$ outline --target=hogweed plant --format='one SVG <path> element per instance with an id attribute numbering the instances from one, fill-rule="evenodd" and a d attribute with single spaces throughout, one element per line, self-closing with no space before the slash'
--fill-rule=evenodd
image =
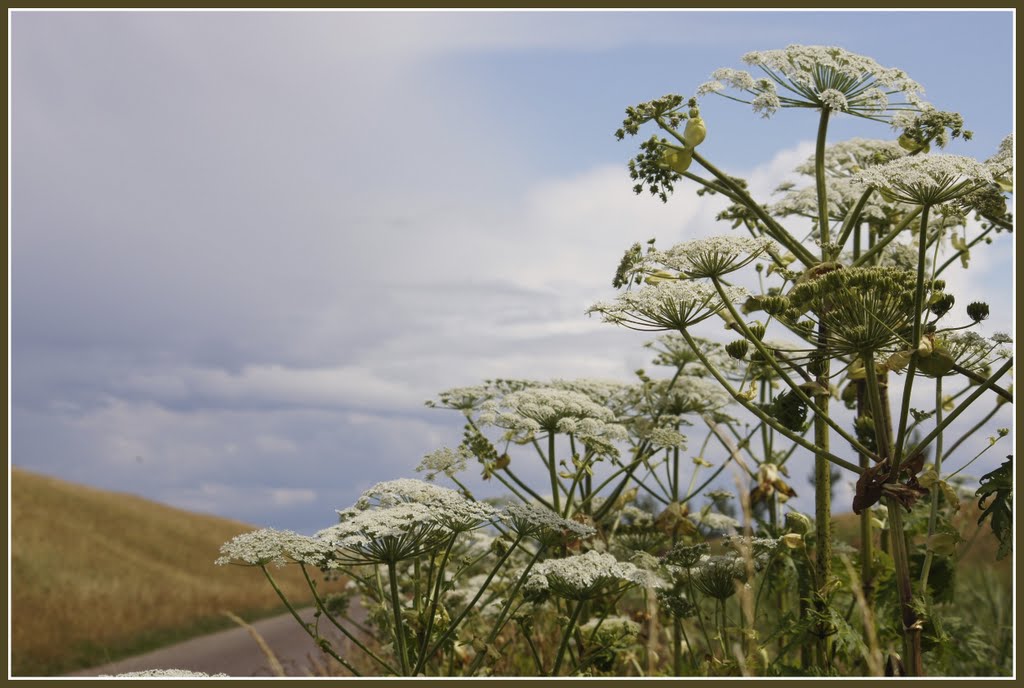
<path id="1" fill-rule="evenodd" d="M 628 165 L 636 190 L 667 201 L 681 183 L 724 199 L 730 232 L 658 248 L 656 240 L 628 247 L 613 277 L 616 297 L 593 303 L 587 314 L 647 334 L 653 367 L 624 381 L 501 379 L 444 391 L 426 405 L 459 413 L 464 424 L 462 442 L 424 455 L 416 469 L 426 477 L 378 483 L 338 515 L 338 523 L 310 536 L 267 529 L 239 536 L 224 545 L 219 563 L 259 567 L 307 633 L 350 673 L 406 676 L 571 675 L 912 675 L 1009 671 L 1013 658 L 984 644 L 985 631 L 951 604 L 958 560 L 986 527 L 998 538 L 1000 559 L 1011 551 L 1012 456 L 971 492 L 963 472 L 1008 432 L 1001 429 L 981 452 L 966 458 L 961 450 L 1013 398 L 1011 338 L 979 331 L 991 309 L 983 302 L 960 305 L 947 280 L 951 271 L 969 269 L 971 253 L 1012 231 L 1012 136 L 986 161 L 930 152 L 956 138 L 971 139 L 961 117 L 922 101 L 923 88 L 903 72 L 837 47 L 794 46 L 743 56 L 754 72 L 721 68 L 689 98 L 671 94 L 627 109 L 618 139 L 653 130 Z M 779 185 L 773 202 L 753 198 L 746 182 L 723 171 L 697 150 L 714 129 L 701 115 L 702 98 L 739 100 L 766 118 L 797 108 L 818 112 L 815 154 L 794 171 L 807 181 Z M 277 586 L 271 569 L 285 564 L 302 568 L 316 609 L 315 622 L 305 623 Z M 856 484 L 851 507 L 860 520 L 853 540 L 833 534 L 834 470 Z M 837 115 L 878 123 L 880 138 L 828 142 L 828 124 Z M 789 502 L 802 488 L 791 477 L 805 460 L 813 464 L 814 514 L 796 512 Z M 505 498 L 476 497 L 461 476 L 473 465 Z M 319 575 L 348 579 L 345 593 L 321 594 Z M 976 498 L 981 515 L 970 535 L 963 504 Z M 724 341 L 706 338 L 712 324 L 724 325 Z M 347 653 L 334 646 L 332 632 L 348 638 Z M 915 408 L 927 388 L 935 407 Z M 720 489 L 730 476 L 738 482 L 736 493 Z"/>

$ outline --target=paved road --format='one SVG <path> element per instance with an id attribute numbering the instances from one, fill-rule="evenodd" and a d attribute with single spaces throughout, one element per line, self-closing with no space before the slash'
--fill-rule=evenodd
<path id="1" fill-rule="evenodd" d="M 241 626 L 197 638 L 145 654 L 70 674 L 74 676 L 90 676 L 107 675 L 152 669 L 181 669 L 204 672 L 210 674 L 223 673 L 232 676 L 275 676 L 267 657 L 249 631 Z M 288 677 L 316 675 L 313 660 L 324 666 L 327 659 L 290 614 L 254 622 L 252 626 L 274 653 Z M 301 613 L 304 619 L 312 620 L 312 608 Z M 337 668 L 334 675 L 349 675 L 335 663 Z M 334 642 L 335 649 L 340 646 L 340 642 Z M 336 636 L 324 633 L 333 640 Z"/>

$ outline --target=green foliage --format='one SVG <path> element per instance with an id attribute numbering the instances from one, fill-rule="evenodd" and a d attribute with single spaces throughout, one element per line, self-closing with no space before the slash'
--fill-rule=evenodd
<path id="1" fill-rule="evenodd" d="M 984 509 L 978 521 L 979 525 L 989 518 L 990 527 L 1000 543 L 996 559 L 1001 559 L 1008 555 L 1012 549 L 1012 538 L 1013 516 L 1012 506 L 1013 486 L 1013 477 L 1012 456 L 1008 456 L 1006 461 L 997 468 L 980 479 L 981 485 L 976 492 L 979 508 Z"/>

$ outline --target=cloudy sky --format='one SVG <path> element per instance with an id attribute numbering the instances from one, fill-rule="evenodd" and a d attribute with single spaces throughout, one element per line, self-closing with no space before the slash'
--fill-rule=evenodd
<path id="1" fill-rule="evenodd" d="M 379 480 L 408 476 L 425 453 L 460 440 L 458 416 L 422 407 L 438 391 L 495 377 L 597 377 L 624 380 L 649 360 L 643 336 L 586 318 L 588 304 L 611 295 L 610 278 L 625 246 L 657 236 L 661 245 L 714 232 L 716 206 L 685 188 L 667 204 L 633 195 L 625 166 L 636 144 L 613 139 L 625 106 L 670 92 L 689 94 L 718 66 L 740 67 L 743 53 L 800 43 L 838 45 L 907 71 L 939 108 L 961 112 L 977 137 L 949 150 L 986 159 L 1012 127 L 1012 17 L 1008 12 L 940 13 L 492 13 L 152 13 L 16 12 L 11 17 L 11 461 L 16 466 L 256 524 L 310 531 L 328 524 L 362 489 Z M 760 199 L 812 151 L 816 114 L 789 110 L 765 121 L 740 104 L 710 98 L 702 110 L 710 131 L 703 154 L 734 175 L 749 177 Z M 958 304 L 985 297 L 1005 330 L 1011 310 L 1012 245 L 1006 237 L 975 257 L 970 281 L 954 274 Z M 891 136 L 883 126 L 841 117 L 830 128 L 831 139 Z M 992 426 L 1011 424 L 1009 406 Z"/>

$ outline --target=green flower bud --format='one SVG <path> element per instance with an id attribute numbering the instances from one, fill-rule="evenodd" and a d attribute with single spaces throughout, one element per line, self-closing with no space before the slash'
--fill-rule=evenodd
<path id="1" fill-rule="evenodd" d="M 788 531 L 802 535 L 808 533 L 812 528 L 813 524 L 810 518 L 806 515 L 799 512 L 793 511 L 787 513 L 785 519 L 785 524 Z"/>
<path id="2" fill-rule="evenodd" d="M 746 355 L 749 349 L 749 343 L 743 339 L 733 341 L 726 345 L 726 351 L 731 358 L 738 360 L 742 360 Z"/>
<path id="3" fill-rule="evenodd" d="M 967 314 L 970 319 L 975 322 L 979 322 L 988 318 L 989 316 L 989 304 L 982 302 L 972 302 L 966 307 Z"/>
<path id="4" fill-rule="evenodd" d="M 941 317 L 947 313 L 953 306 L 956 298 L 951 294 L 943 294 L 936 295 L 939 297 L 929 306 L 929 310 L 937 317 Z"/>
<path id="5" fill-rule="evenodd" d="M 707 132 L 706 127 L 702 118 L 698 116 L 689 119 L 683 133 L 683 139 L 688 147 L 693 148 L 703 142 L 706 137 Z"/>
<path id="6" fill-rule="evenodd" d="M 753 336 L 759 341 L 763 340 L 766 330 L 766 326 L 759 321 L 756 321 L 752 324 L 748 324 L 748 328 Z"/>
<path id="7" fill-rule="evenodd" d="M 667 168 L 679 174 L 686 172 L 692 161 L 692 150 L 682 150 L 675 148 L 667 148 L 662 151 L 659 166 L 665 168 Z"/>

